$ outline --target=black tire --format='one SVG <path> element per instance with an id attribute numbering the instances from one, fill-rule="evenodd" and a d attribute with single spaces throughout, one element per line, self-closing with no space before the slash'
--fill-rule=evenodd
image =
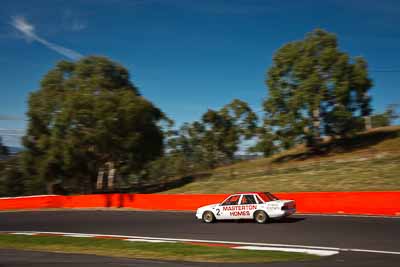
<path id="1" fill-rule="evenodd" d="M 262 224 L 264 224 L 268 222 L 269 218 L 267 214 L 265 213 L 267 212 L 261 211 L 256 211 L 254 214 L 254 219 L 257 223 Z"/>
<path id="2" fill-rule="evenodd" d="M 205 211 L 202 216 L 202 218 L 203 222 L 207 223 L 211 223 L 215 222 L 215 218 L 214 214 L 210 211 Z"/>

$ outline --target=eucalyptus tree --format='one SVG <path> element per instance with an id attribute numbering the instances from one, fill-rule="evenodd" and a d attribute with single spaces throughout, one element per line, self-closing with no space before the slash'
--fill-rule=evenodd
<path id="1" fill-rule="evenodd" d="M 317 29 L 307 34 L 304 39 L 288 43 L 281 47 L 273 56 L 273 63 L 267 73 L 266 84 L 268 88 L 269 94 L 263 105 L 265 112 L 264 124 L 276 137 L 277 143 L 285 148 L 304 141 L 311 146 L 317 144 L 320 139 L 321 135 L 344 136 L 360 129 L 362 121 L 371 113 L 369 90 L 372 86 L 372 82 L 368 75 L 367 63 L 362 57 L 351 58 L 347 53 L 340 51 L 337 39 L 335 35 L 320 29 Z"/>
<path id="2" fill-rule="evenodd" d="M 29 121 L 27 133 L 23 140 L 26 150 L 23 155 L 24 171 L 32 177 L 31 186 L 37 186 L 37 190 L 50 192 L 53 183 L 61 183 L 73 192 L 92 192 L 96 182 L 103 188 L 101 175 L 108 168 L 110 172 L 108 184 L 112 189 L 115 171 L 138 171 L 148 162 L 160 156 L 163 150 L 163 133 L 160 127 L 160 123 L 165 117 L 163 113 L 149 101 L 142 97 L 137 88 L 130 80 L 128 71 L 122 66 L 104 57 L 90 56 L 75 62 L 61 61 L 45 75 L 40 84 L 40 89 L 30 94 L 28 115 Z"/>
<path id="3" fill-rule="evenodd" d="M 188 167 L 201 169 L 214 167 L 223 163 L 230 162 L 234 159 L 235 153 L 239 151 L 241 142 L 253 138 L 257 130 L 257 124 L 258 118 L 246 102 L 236 99 L 218 110 L 208 109 L 202 116 L 200 121 L 196 121 L 192 123 L 186 123 L 182 125 L 173 138 L 169 139 L 169 154 L 180 154 L 188 163 Z"/>
<path id="4" fill-rule="evenodd" d="M 232 102 L 226 105 L 219 110 L 215 111 L 210 109 L 202 115 L 202 122 L 205 128 L 205 137 L 203 143 L 208 153 L 208 158 L 212 159 L 216 162 L 233 161 L 235 153 L 239 150 L 242 141 L 251 139 L 255 134 L 257 127 L 257 122 L 258 118 L 246 102 L 235 98 Z"/>

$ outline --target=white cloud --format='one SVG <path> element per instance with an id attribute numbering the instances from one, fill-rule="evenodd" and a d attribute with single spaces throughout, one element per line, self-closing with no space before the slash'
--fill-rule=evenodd
<path id="1" fill-rule="evenodd" d="M 12 20 L 11 25 L 20 32 L 30 41 L 36 41 L 42 44 L 48 48 L 55 51 L 60 54 L 64 56 L 73 60 L 77 60 L 83 56 L 79 53 L 75 51 L 61 46 L 50 42 L 43 38 L 42 38 L 35 33 L 35 29 L 34 25 L 30 24 L 25 18 L 20 16 L 17 16 L 12 18 Z"/>
<path id="2" fill-rule="evenodd" d="M 87 28 L 87 24 L 85 22 L 77 21 L 73 21 L 72 25 L 71 26 L 71 30 L 74 31 L 79 31 L 83 30 Z"/>
<path id="3" fill-rule="evenodd" d="M 62 16 L 62 23 L 64 28 L 69 31 L 81 31 L 87 28 L 87 22 L 78 16 L 70 9 L 65 9 Z"/>

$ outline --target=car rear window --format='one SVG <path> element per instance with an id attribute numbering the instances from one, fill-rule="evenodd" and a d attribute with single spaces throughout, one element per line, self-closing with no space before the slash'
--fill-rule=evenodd
<path id="1" fill-rule="evenodd" d="M 259 203 L 260 204 L 266 202 L 264 201 L 257 195 L 255 195 L 257 200 Z"/>
<path id="2" fill-rule="evenodd" d="M 272 194 L 268 192 L 263 192 L 265 193 L 258 193 L 258 196 L 262 198 L 261 199 L 265 202 L 273 201 L 275 200 L 279 200 L 279 198 L 278 198 Z"/>

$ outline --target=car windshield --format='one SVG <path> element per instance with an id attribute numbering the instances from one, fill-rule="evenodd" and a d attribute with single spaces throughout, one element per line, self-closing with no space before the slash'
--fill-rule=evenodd
<path id="1" fill-rule="evenodd" d="M 232 196 L 231 196 L 222 203 L 221 205 L 237 205 L 240 197 L 240 195 L 234 195 Z"/>

